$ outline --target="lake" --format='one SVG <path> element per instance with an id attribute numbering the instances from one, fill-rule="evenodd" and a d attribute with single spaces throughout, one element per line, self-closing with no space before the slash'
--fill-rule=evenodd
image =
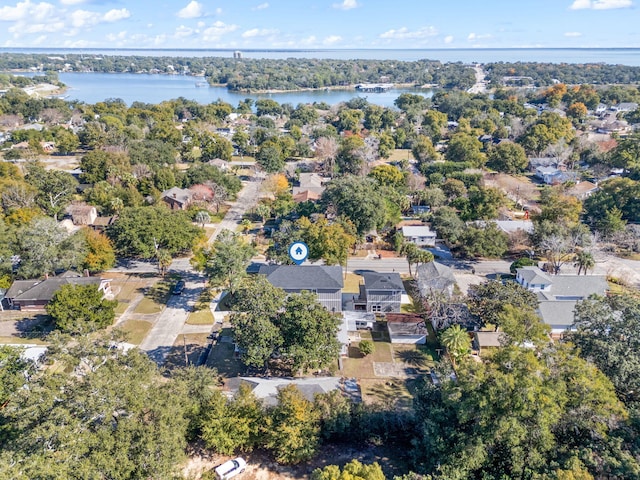
<path id="1" fill-rule="evenodd" d="M 380 93 L 364 93 L 353 90 L 325 90 L 260 94 L 230 92 L 226 87 L 199 87 L 195 85 L 202 81 L 201 77 L 179 75 L 141 74 L 75 73 L 59 73 L 59 80 L 69 87 L 65 95 L 65 100 L 76 100 L 92 104 L 112 98 L 120 98 L 129 105 L 136 101 L 155 104 L 168 100 L 182 97 L 203 104 L 214 102 L 220 99 L 234 106 L 246 98 L 269 98 L 281 103 L 289 103 L 295 106 L 300 103 L 326 102 L 331 105 L 347 101 L 355 97 L 364 97 L 371 103 L 392 108 L 394 100 L 401 94 L 407 92 L 418 93 L 428 97 L 432 96 L 433 91 L 422 89 L 395 89 Z"/>

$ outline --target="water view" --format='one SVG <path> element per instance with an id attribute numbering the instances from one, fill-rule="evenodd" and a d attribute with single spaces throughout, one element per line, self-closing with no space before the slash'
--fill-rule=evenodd
<path id="1" fill-rule="evenodd" d="M 290 103 L 294 106 L 301 103 L 325 102 L 331 105 L 347 101 L 355 97 L 366 97 L 369 102 L 383 106 L 392 107 L 394 101 L 401 93 L 408 92 L 431 96 L 434 92 L 423 89 L 394 89 L 380 93 L 364 93 L 353 90 L 324 90 L 289 92 L 265 94 L 255 94 L 232 92 L 225 87 L 198 86 L 204 79 L 197 77 L 180 75 L 118 74 L 94 73 L 59 73 L 60 81 L 69 86 L 64 98 L 68 100 L 76 100 L 91 104 L 111 98 L 120 98 L 130 105 L 134 102 L 155 103 L 182 97 L 204 104 L 210 103 L 220 99 L 235 106 L 238 102 L 247 98 L 257 99 L 262 98 L 270 98 L 280 103 Z"/>

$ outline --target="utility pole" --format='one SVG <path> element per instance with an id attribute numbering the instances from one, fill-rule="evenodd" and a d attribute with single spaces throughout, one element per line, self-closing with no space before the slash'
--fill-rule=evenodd
<path id="1" fill-rule="evenodd" d="M 186 341 L 186 337 L 184 333 L 183 335 L 184 354 L 185 358 L 185 366 L 188 366 L 189 364 L 187 353 Z"/>

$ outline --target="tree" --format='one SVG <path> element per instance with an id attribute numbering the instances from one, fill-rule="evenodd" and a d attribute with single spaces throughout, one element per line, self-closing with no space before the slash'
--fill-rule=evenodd
<path id="1" fill-rule="evenodd" d="M 108 237 L 97 231 L 89 229 L 84 229 L 83 232 L 85 236 L 86 246 L 87 252 L 82 264 L 82 268 L 88 270 L 93 273 L 97 272 L 101 272 L 114 266 L 116 261 L 115 252 L 112 244 Z"/>
<path id="2" fill-rule="evenodd" d="M 205 270 L 209 276 L 211 282 L 215 285 L 223 285 L 231 296 L 235 294 L 240 282 L 246 275 L 246 269 L 255 253 L 255 249 L 249 244 L 245 242 L 242 236 L 229 230 L 223 230 L 218 235 L 210 250 L 206 254 L 206 261 Z"/>
<path id="3" fill-rule="evenodd" d="M 442 344 L 448 351 L 454 362 L 463 356 L 468 354 L 471 349 L 471 340 L 466 330 L 459 325 L 454 325 L 441 332 L 440 336 L 440 340 Z"/>
<path id="4" fill-rule="evenodd" d="M 503 256 L 508 250 L 508 238 L 507 234 L 498 228 L 495 222 L 489 222 L 485 225 L 479 227 L 469 226 L 464 232 L 459 240 L 461 252 L 468 257 L 480 257 L 498 258 Z"/>
<path id="5" fill-rule="evenodd" d="M 47 357 L 56 364 L 65 366 L 52 376 L 48 371 L 34 371 L 27 381 L 28 387 L 15 391 L 3 408 L 0 417 L 3 425 L 12 427 L 3 429 L 3 444 L 0 450 L 0 477 L 17 479 L 36 478 L 173 478 L 176 473 L 176 463 L 185 458 L 186 438 L 189 425 L 189 412 L 194 411 L 195 395 L 181 395 L 189 391 L 180 380 L 163 378 L 149 357 L 137 349 L 126 351 L 114 347 L 121 339 L 114 334 L 110 336 L 78 336 L 71 342 L 51 334 Z M 212 388 L 210 383 L 203 390 Z"/>
<path id="6" fill-rule="evenodd" d="M 296 222 L 295 227 L 300 239 L 304 241 L 309 247 L 309 259 L 313 261 L 322 259 L 328 265 L 339 265 L 346 266 L 349 250 L 356 242 L 355 232 L 349 232 L 340 222 L 329 223 L 325 216 L 320 216 L 315 222 L 311 222 L 307 217 L 302 217 Z M 295 240 L 291 237 L 291 241 Z"/>
<path id="7" fill-rule="evenodd" d="M 75 192 L 78 183 L 72 175 L 67 172 L 59 170 L 46 170 L 39 164 L 32 164 L 27 167 L 27 174 L 24 179 L 30 184 L 37 188 L 39 192 L 37 199 L 40 206 L 57 220 L 58 215 L 70 201 L 72 196 Z"/>
<path id="8" fill-rule="evenodd" d="M 528 257 L 523 257 L 518 259 L 511 263 L 509 270 L 512 275 L 516 275 L 518 269 L 527 266 L 537 266 L 538 262 Z"/>
<path id="9" fill-rule="evenodd" d="M 503 312 L 506 305 L 510 305 L 521 311 L 535 311 L 538 306 L 538 300 L 535 294 L 526 289 L 517 283 L 512 281 L 503 282 L 498 280 L 491 280 L 477 285 L 470 285 L 468 292 L 468 305 L 471 313 L 479 317 L 484 325 L 489 324 L 500 327 L 500 314 Z"/>
<path id="10" fill-rule="evenodd" d="M 11 346 L 0 346 L 0 405 L 5 406 L 13 394 L 25 384 L 25 374 L 28 370 L 29 366 L 25 360 L 21 358 L 21 351 Z"/>
<path id="11" fill-rule="evenodd" d="M 373 168 L 369 175 L 369 176 L 373 178 L 382 186 L 386 186 L 394 188 L 402 188 L 406 183 L 406 179 L 402 172 L 395 166 L 386 164 L 382 165 L 379 165 Z"/>
<path id="12" fill-rule="evenodd" d="M 281 352 L 286 361 L 290 364 L 292 372 L 304 372 L 325 367 L 337 359 L 340 351 L 340 345 L 337 339 L 337 335 L 339 320 L 333 313 L 329 312 L 318 302 L 316 294 L 304 290 L 299 294 L 288 295 L 284 305 L 284 311 L 277 316 L 274 323 L 280 330 L 283 340 Z"/>
<path id="13" fill-rule="evenodd" d="M 136 257 L 146 259 L 156 258 L 156 253 L 159 248 L 166 250 L 171 256 L 188 251 L 193 247 L 196 241 L 202 234 L 202 230 L 193 224 L 187 212 L 183 211 L 170 211 L 161 205 L 156 207 L 132 207 L 124 208 L 114 224 L 110 225 L 107 230 L 107 236 L 111 239 L 118 254 L 125 257 Z"/>
<path id="14" fill-rule="evenodd" d="M 403 244 L 400 250 L 400 253 L 405 255 L 407 259 L 409 266 L 409 275 L 412 276 L 411 269 L 411 265 L 414 264 L 417 266 L 423 263 L 427 263 L 433 261 L 434 257 L 432 253 L 417 246 L 416 244 L 410 242 Z"/>
<path id="15" fill-rule="evenodd" d="M 510 142 L 502 142 L 490 151 L 488 158 L 487 165 L 488 167 L 497 171 L 512 174 L 522 173 L 526 168 L 528 164 L 528 159 L 525 151 L 523 147 L 517 144 Z"/>
<path id="16" fill-rule="evenodd" d="M 585 275 L 587 274 L 589 270 L 593 269 L 595 265 L 595 260 L 592 253 L 584 250 L 580 250 L 575 254 L 574 261 L 574 267 L 578 267 L 578 276 L 583 270 Z"/>
<path id="17" fill-rule="evenodd" d="M 283 170 L 285 163 L 284 155 L 280 147 L 275 142 L 266 142 L 261 145 L 256 158 L 257 163 L 268 173 L 275 173 Z"/>
<path id="18" fill-rule="evenodd" d="M 482 168 L 486 160 L 486 155 L 481 152 L 482 148 L 482 143 L 475 137 L 465 133 L 455 133 L 449 142 L 446 154 L 447 160 L 457 162 L 467 162 L 474 166 L 474 168 Z"/>
<path id="19" fill-rule="evenodd" d="M 262 182 L 262 188 L 264 192 L 276 198 L 280 195 L 289 192 L 289 182 L 284 174 L 279 173 L 270 175 Z"/>
<path id="20" fill-rule="evenodd" d="M 324 171 L 329 174 L 333 173 L 334 167 L 334 161 L 338 153 L 338 148 L 339 148 L 337 140 L 333 137 L 321 136 L 316 141 L 315 155 L 323 164 Z"/>
<path id="21" fill-rule="evenodd" d="M 205 225 L 205 224 L 210 223 L 211 219 L 209 214 L 206 210 L 202 210 L 197 212 L 194 218 L 195 222 L 200 224 L 203 229 Z"/>
<path id="22" fill-rule="evenodd" d="M 523 345 L 527 344 L 542 345 L 550 342 L 550 326 L 543 323 L 538 315 L 534 310 L 526 308 L 522 308 L 509 304 L 504 304 L 500 312 L 497 312 L 497 324 L 500 330 L 504 332 L 503 341 L 500 343 L 515 345 Z"/>
<path id="23" fill-rule="evenodd" d="M 465 230 L 465 225 L 453 208 L 449 207 L 440 207 L 433 213 L 432 222 L 434 228 L 438 233 L 441 238 L 445 239 L 450 246 L 456 244 L 462 236 Z"/>
<path id="24" fill-rule="evenodd" d="M 591 361 L 611 380 L 621 399 L 628 405 L 636 405 L 640 400 L 640 341 L 635 333 L 640 326 L 640 301 L 631 295 L 591 298 L 577 303 L 575 310 L 574 332 L 569 333 L 569 338 L 578 348 L 582 357 Z"/>
<path id="25" fill-rule="evenodd" d="M 417 139 L 413 143 L 411 151 L 418 164 L 418 169 L 423 172 L 426 165 L 430 164 L 439 159 L 442 156 L 436 151 L 430 138 L 420 134 Z"/>
<path id="26" fill-rule="evenodd" d="M 277 397 L 278 403 L 271 411 L 266 420 L 265 430 L 267 436 L 266 447 L 273 452 L 276 462 L 287 464 L 296 464 L 312 458 L 315 453 L 319 443 L 319 416 L 312 403 L 308 401 L 293 384 L 279 390 Z"/>
<path id="27" fill-rule="evenodd" d="M 16 238 L 17 252 L 20 256 L 20 261 L 17 275 L 21 278 L 34 278 L 45 274 L 80 266 L 85 256 L 85 243 L 82 233 L 70 234 L 53 219 L 40 217 L 34 219 L 19 230 Z"/>
<path id="28" fill-rule="evenodd" d="M 342 471 L 335 465 L 330 465 L 320 469 L 315 469 L 311 476 L 311 480 L 350 480 L 354 479 L 371 480 L 385 480 L 385 476 L 380 466 L 377 462 L 369 465 L 363 464 L 354 459 L 345 465 Z"/>
<path id="29" fill-rule="evenodd" d="M 115 309 L 118 301 L 103 299 L 103 294 L 95 284 L 82 285 L 67 284 L 60 287 L 45 308 L 59 330 L 77 335 L 85 335 L 96 330 L 104 328 L 112 324 L 115 318 Z"/>
<path id="30" fill-rule="evenodd" d="M 359 347 L 358 347 L 360 351 L 363 356 L 367 356 L 374 352 L 374 348 L 375 350 L 374 344 L 372 341 L 368 340 L 363 340 L 359 342 Z"/>
<path id="31" fill-rule="evenodd" d="M 365 146 L 364 140 L 359 135 L 353 135 L 342 138 L 336 157 L 336 164 L 339 172 L 343 174 L 359 175 L 361 172 L 364 165 L 364 157 L 363 153 Z"/>
<path id="32" fill-rule="evenodd" d="M 386 219 L 385 204 L 381 193 L 374 181 L 370 179 L 348 176 L 331 181 L 322 195 L 322 201 L 326 207 L 332 206 L 338 214 L 347 218 L 354 224 L 357 234 L 361 236 L 375 228 L 383 225 Z"/>

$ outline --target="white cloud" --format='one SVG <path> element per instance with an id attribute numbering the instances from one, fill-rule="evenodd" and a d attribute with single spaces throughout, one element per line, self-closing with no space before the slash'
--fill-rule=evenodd
<path id="1" fill-rule="evenodd" d="M 126 8 L 118 9 L 113 9 L 104 14 L 102 18 L 103 22 L 108 22 L 110 23 L 129 18 L 131 14 Z"/>
<path id="2" fill-rule="evenodd" d="M 472 42 L 477 40 L 490 38 L 493 36 L 490 34 L 477 34 L 473 32 L 472 32 L 468 35 L 467 40 Z"/>
<path id="3" fill-rule="evenodd" d="M 192 36 L 192 35 L 197 32 L 193 29 L 189 27 L 182 25 L 180 25 L 180 26 L 176 28 L 174 35 L 177 38 L 184 38 Z"/>
<path id="4" fill-rule="evenodd" d="M 332 4 L 333 8 L 344 10 L 348 10 L 356 8 L 360 6 L 357 2 L 357 0 L 343 0 L 343 2 L 341 3 L 336 3 Z"/>
<path id="5" fill-rule="evenodd" d="M 215 11 L 216 15 L 221 15 L 223 11 L 222 8 L 218 7 Z"/>
<path id="6" fill-rule="evenodd" d="M 269 3 L 265 2 L 266 3 L 262 3 L 252 8 L 252 10 L 261 10 L 265 9 L 269 7 Z"/>
<path id="7" fill-rule="evenodd" d="M 122 31 L 116 34 L 113 33 L 107 34 L 106 38 L 110 41 L 113 42 L 122 42 L 127 39 L 127 33 L 126 31 Z"/>
<path id="8" fill-rule="evenodd" d="M 206 28 L 203 32 L 203 40 L 208 41 L 216 41 L 220 39 L 223 35 L 230 33 L 238 29 L 238 26 L 233 24 L 228 25 L 220 21 L 216 21 L 211 27 Z"/>
<path id="9" fill-rule="evenodd" d="M 387 39 L 418 39 L 436 36 L 438 33 L 436 28 L 432 26 L 426 26 L 428 27 L 423 27 L 415 31 L 411 31 L 406 27 L 402 27 L 399 29 L 392 29 L 385 32 L 379 35 L 380 38 Z"/>
<path id="10" fill-rule="evenodd" d="M 311 45 L 315 45 L 317 42 L 317 37 L 313 35 L 310 36 L 305 38 L 299 41 L 300 45 L 308 46 Z"/>
<path id="11" fill-rule="evenodd" d="M 447 35 L 449 36 L 444 37 L 444 42 L 445 44 L 449 44 L 453 42 L 454 38 L 452 35 Z"/>
<path id="12" fill-rule="evenodd" d="M 564 35 L 566 37 L 578 37 L 582 36 L 582 33 L 580 32 L 565 32 Z"/>
<path id="13" fill-rule="evenodd" d="M 240 35 L 244 38 L 264 37 L 274 35 L 279 33 L 279 30 L 275 29 L 259 29 L 255 28 L 246 31 Z"/>
<path id="14" fill-rule="evenodd" d="M 202 17 L 204 14 L 203 5 L 195 0 L 193 0 L 176 14 L 180 18 L 189 19 Z"/>
<path id="15" fill-rule="evenodd" d="M 333 45 L 341 41 L 342 39 L 342 37 L 337 35 L 332 35 L 327 37 L 323 40 L 323 44 L 326 45 Z"/>
<path id="16" fill-rule="evenodd" d="M 80 4 L 86 3 L 87 0 L 60 0 L 60 3 L 67 6 L 79 5 Z"/>
<path id="17" fill-rule="evenodd" d="M 587 9 L 602 10 L 614 9 L 631 7 L 633 4 L 632 0 L 574 0 L 573 4 L 569 8 L 573 10 Z"/>
<path id="18" fill-rule="evenodd" d="M 37 3 L 33 3 L 29 0 L 17 3 L 15 7 L 7 6 L 0 8 L 0 21 L 37 21 L 42 21 L 55 16 L 56 10 L 53 4 L 45 2 Z"/>

